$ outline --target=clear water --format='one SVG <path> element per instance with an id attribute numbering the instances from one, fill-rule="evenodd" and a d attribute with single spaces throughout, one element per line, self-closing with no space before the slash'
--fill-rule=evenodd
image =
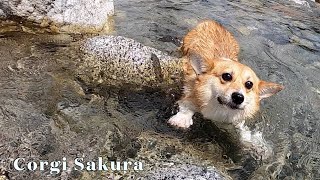
<path id="1" fill-rule="evenodd" d="M 320 104 L 320 6 L 311 4 L 311 8 L 303 7 L 287 1 L 268 1 L 176 0 L 119 0 L 115 2 L 116 14 L 113 18 L 115 34 L 132 38 L 144 44 L 175 55 L 183 36 L 202 19 L 213 19 L 220 22 L 236 36 L 241 48 L 240 60 L 254 69 L 261 78 L 283 84 L 287 88 L 275 96 L 263 101 L 260 112 L 252 125 L 264 132 L 265 138 L 273 144 L 275 155 L 271 159 L 262 162 L 237 156 L 233 146 L 223 141 L 224 134 L 208 121 L 196 121 L 193 127 L 185 132 L 175 130 L 166 125 L 166 120 L 174 111 L 175 93 L 150 90 L 142 92 L 132 92 L 126 89 L 117 90 L 106 87 L 91 87 L 78 81 L 75 71 L 80 62 L 78 48 L 83 38 L 81 35 L 61 35 L 29 34 L 20 32 L 0 34 L 0 144 L 1 170 L 18 179 L 46 177 L 50 177 L 48 173 L 43 175 L 31 172 L 18 173 L 9 165 L 10 159 L 23 156 L 33 159 L 60 159 L 65 156 L 70 159 L 84 155 L 89 160 L 101 155 L 110 159 L 146 159 L 147 168 L 160 167 L 172 162 L 200 164 L 217 167 L 236 179 L 320 179 L 320 173 L 320 134 L 319 130 Z M 82 175 L 77 172 L 72 171 L 61 174 L 62 178 L 90 177 L 103 179 L 109 175 L 98 172 Z"/>
<path id="2" fill-rule="evenodd" d="M 319 156 L 320 140 L 319 142 L 320 92 L 320 9 L 319 5 L 311 4 L 311 8 L 302 7 L 291 2 L 281 1 L 248 1 L 244 0 L 236 1 L 187 0 L 183 1 L 170 0 L 130 1 L 116 1 L 117 13 L 115 17 L 116 34 L 133 38 L 148 45 L 173 54 L 175 50 L 179 45 L 181 38 L 198 22 L 204 19 L 213 19 L 221 23 L 236 36 L 241 48 L 241 61 L 250 66 L 264 79 L 281 83 L 287 88 L 276 96 L 262 102 L 262 112 L 256 118 L 256 126 L 265 132 L 266 139 L 273 142 L 276 154 L 274 158 L 257 169 L 255 179 L 259 176 L 282 179 L 286 177 L 293 177 L 299 179 L 315 179 L 320 178 L 319 166 L 320 166 Z"/>

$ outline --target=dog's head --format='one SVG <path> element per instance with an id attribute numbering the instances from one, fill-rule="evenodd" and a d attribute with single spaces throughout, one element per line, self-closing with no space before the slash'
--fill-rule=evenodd
<path id="1" fill-rule="evenodd" d="M 283 89 L 283 86 L 275 83 L 263 81 L 259 79 L 253 70 L 249 67 L 236 61 L 230 60 L 223 58 L 212 60 L 203 59 L 199 56 L 190 54 L 189 58 L 190 66 L 194 72 L 195 81 L 194 88 L 195 93 L 194 94 L 199 106 L 203 108 L 214 102 L 214 111 L 220 111 L 227 112 L 224 114 L 232 114 L 238 118 L 249 118 L 259 110 L 260 100 L 269 97 Z"/>

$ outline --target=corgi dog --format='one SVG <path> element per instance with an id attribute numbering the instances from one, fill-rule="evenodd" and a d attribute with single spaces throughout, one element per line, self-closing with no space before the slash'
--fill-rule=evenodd
<path id="1" fill-rule="evenodd" d="M 223 26 L 216 22 L 211 20 L 206 20 L 199 24 L 184 37 L 182 48 L 183 58 L 184 86 L 182 98 L 178 101 L 179 109 L 178 113 L 169 119 L 167 123 L 180 128 L 189 128 L 193 123 L 192 118 L 195 112 L 201 113 L 203 117 L 219 123 L 232 124 L 235 128 L 240 137 L 241 144 L 256 151 L 260 157 L 266 158 L 271 155 L 270 148 L 266 148 L 266 143 L 263 139 L 261 133 L 253 134 L 245 124 L 245 120 L 253 117 L 259 109 L 260 100 L 269 97 L 282 90 L 284 86 L 274 83 L 260 80 L 252 69 L 238 61 L 239 46 L 236 40 L 231 33 L 226 30 Z"/>

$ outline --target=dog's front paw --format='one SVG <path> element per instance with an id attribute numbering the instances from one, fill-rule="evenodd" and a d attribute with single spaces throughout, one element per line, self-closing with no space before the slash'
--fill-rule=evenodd
<path id="1" fill-rule="evenodd" d="M 273 153 L 272 149 L 271 147 L 263 137 L 261 132 L 257 131 L 258 132 L 254 132 L 250 131 L 248 127 L 244 125 L 244 122 L 237 124 L 236 127 L 237 130 L 240 134 L 240 141 L 245 150 L 249 150 L 254 157 L 255 155 L 255 158 L 265 160 L 263 159 L 268 159 Z"/>
<path id="2" fill-rule="evenodd" d="M 179 112 L 177 114 L 171 117 L 168 121 L 168 122 L 170 125 L 185 129 L 190 127 L 193 123 L 192 116 L 194 114 L 189 113 Z"/>
<path id="3" fill-rule="evenodd" d="M 249 144 L 247 141 L 247 146 L 256 158 L 259 159 L 264 160 L 270 158 L 273 153 L 272 148 L 264 139 L 261 132 L 255 132 L 251 137 L 251 141 Z"/>
<path id="4" fill-rule="evenodd" d="M 252 144 L 250 148 L 250 151 L 254 157 L 254 158 L 262 160 L 266 160 L 267 159 L 273 155 L 272 147 L 267 144 Z"/>

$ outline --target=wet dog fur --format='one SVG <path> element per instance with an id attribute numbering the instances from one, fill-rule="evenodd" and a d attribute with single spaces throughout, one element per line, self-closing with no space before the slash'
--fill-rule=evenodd
<path id="1" fill-rule="evenodd" d="M 269 97 L 282 90 L 284 86 L 274 83 L 260 80 L 252 69 L 238 61 L 239 46 L 235 38 L 223 26 L 216 22 L 211 20 L 207 20 L 200 23 L 184 37 L 182 46 L 183 58 L 184 82 L 183 97 L 178 101 L 179 107 L 178 113 L 170 118 L 168 122 L 172 125 L 181 128 L 189 128 L 193 123 L 192 118 L 195 112 L 200 112 L 206 118 L 221 124 L 232 124 L 235 128 L 239 136 L 240 143 L 246 148 L 252 149 L 256 153 L 263 158 L 270 156 L 272 152 L 263 138 L 261 133 L 252 133 L 245 124 L 245 120 L 252 118 L 259 110 L 260 100 Z"/>

